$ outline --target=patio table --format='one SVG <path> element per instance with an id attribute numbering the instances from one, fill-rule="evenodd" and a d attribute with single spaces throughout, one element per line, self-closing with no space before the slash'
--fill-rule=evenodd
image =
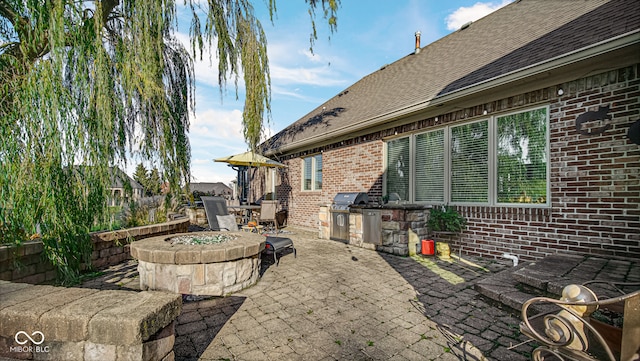
<path id="1" fill-rule="evenodd" d="M 233 212 L 242 215 L 243 224 L 247 224 L 249 221 L 253 220 L 253 211 L 262 209 L 261 208 L 261 206 L 257 205 L 236 205 L 232 206 L 228 206 L 228 209 Z"/>

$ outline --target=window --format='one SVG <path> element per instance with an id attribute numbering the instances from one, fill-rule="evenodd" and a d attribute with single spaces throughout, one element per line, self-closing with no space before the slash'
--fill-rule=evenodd
<path id="1" fill-rule="evenodd" d="M 410 156 L 410 152 L 409 148 L 410 142 L 410 137 L 406 137 L 389 141 L 387 151 L 387 193 L 391 200 L 398 200 L 393 197 L 395 196 L 401 200 L 409 200 Z"/>
<path id="2" fill-rule="evenodd" d="M 318 154 L 310 157 L 303 158 L 303 190 L 309 191 L 322 190 L 322 154 Z"/>
<path id="3" fill-rule="evenodd" d="M 416 195 L 415 200 L 418 202 L 423 202 L 444 203 L 445 197 L 445 142 L 444 128 L 430 132 L 416 135 L 416 173 L 415 177 L 416 189 Z"/>
<path id="4" fill-rule="evenodd" d="M 496 205 L 515 204 L 548 205 L 549 171 L 548 108 L 544 107 L 446 127 L 398 139 L 387 141 L 387 171 L 385 175 L 385 195 L 397 193 L 402 200 L 433 204 L 451 203 L 456 204 L 481 204 Z"/>
<path id="5" fill-rule="evenodd" d="M 546 203 L 547 193 L 547 132 L 546 109 L 538 109 L 532 111 L 504 116 L 497 118 L 497 193 L 498 203 Z"/>
<path id="6" fill-rule="evenodd" d="M 475 203 L 479 202 L 484 203 L 488 202 L 489 167 L 488 156 L 489 152 L 488 131 L 488 121 L 483 121 L 465 124 L 451 128 L 450 154 L 451 158 L 451 202 L 468 202 Z"/>

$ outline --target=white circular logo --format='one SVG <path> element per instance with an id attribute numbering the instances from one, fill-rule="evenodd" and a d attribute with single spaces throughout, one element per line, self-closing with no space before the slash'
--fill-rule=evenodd
<path id="1" fill-rule="evenodd" d="M 14 339 L 15 339 L 16 343 L 22 345 L 26 344 L 29 340 L 34 344 L 39 345 L 43 343 L 45 339 L 43 333 L 39 331 L 35 331 L 30 335 L 28 334 L 24 331 L 18 331 L 15 335 Z M 33 340 L 35 339 L 30 336 L 35 336 L 37 335 L 41 336 L 39 341 Z M 22 340 L 22 342 L 19 338 L 19 335 L 24 335 L 28 340 Z"/>

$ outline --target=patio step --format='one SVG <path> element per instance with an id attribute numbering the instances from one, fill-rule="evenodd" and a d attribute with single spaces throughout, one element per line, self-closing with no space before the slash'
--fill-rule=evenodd
<path id="1" fill-rule="evenodd" d="M 587 281 L 596 280 L 619 282 L 640 282 L 640 262 L 636 261 L 609 259 L 590 256 L 560 255 L 551 255 L 535 262 L 528 262 L 496 274 L 478 282 L 475 287 L 480 294 L 520 312 L 524 303 L 531 298 L 542 296 L 553 298 L 559 298 L 564 287 L 570 284 L 581 284 Z M 599 285 L 588 286 L 597 294 L 600 299 L 619 296 L 614 290 L 608 287 Z M 545 307 L 531 308 L 535 312 L 542 312 L 546 311 Z M 629 292 L 639 287 L 633 286 L 628 291 Z"/>
<path id="2" fill-rule="evenodd" d="M 550 255 L 539 261 L 527 263 L 521 268 L 512 273 L 512 277 L 519 283 L 530 287 L 537 290 L 542 294 L 548 294 L 558 296 L 562 295 L 562 289 L 567 285 L 573 283 L 581 283 L 587 280 L 576 279 L 574 275 L 570 272 L 584 261 L 585 257 L 570 255 Z M 593 272 L 582 274 L 587 278 L 592 276 Z"/>

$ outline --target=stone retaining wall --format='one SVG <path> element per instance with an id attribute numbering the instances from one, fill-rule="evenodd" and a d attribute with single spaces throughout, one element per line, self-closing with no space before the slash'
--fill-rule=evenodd
<path id="1" fill-rule="evenodd" d="M 185 218 L 160 224 L 132 228 L 108 232 L 98 232 L 90 234 L 93 247 L 91 258 L 92 266 L 97 269 L 102 269 L 119 263 L 130 258 L 129 243 L 133 241 L 153 236 L 187 232 L 189 224 L 189 220 Z M 0 280 L 37 284 L 56 279 L 56 273 L 55 269 L 43 254 L 43 245 L 41 241 L 24 242 L 20 247 L 0 246 Z"/>
<path id="2" fill-rule="evenodd" d="M 67 288 L 0 281 L 0 294 L 2 298 L 0 305 L 0 357 L 15 359 L 58 360 L 94 360 L 109 361 L 130 360 L 134 361 L 151 360 L 169 361 L 174 360 L 175 320 L 181 312 L 182 304 L 181 295 L 148 291 L 138 292 L 119 290 L 100 290 L 80 288 Z"/>
<path id="3" fill-rule="evenodd" d="M 191 208 L 186 208 L 186 214 L 192 224 L 195 224 L 201 226 L 208 226 L 208 221 L 206 215 L 206 213 L 204 207 L 193 207 Z"/>

